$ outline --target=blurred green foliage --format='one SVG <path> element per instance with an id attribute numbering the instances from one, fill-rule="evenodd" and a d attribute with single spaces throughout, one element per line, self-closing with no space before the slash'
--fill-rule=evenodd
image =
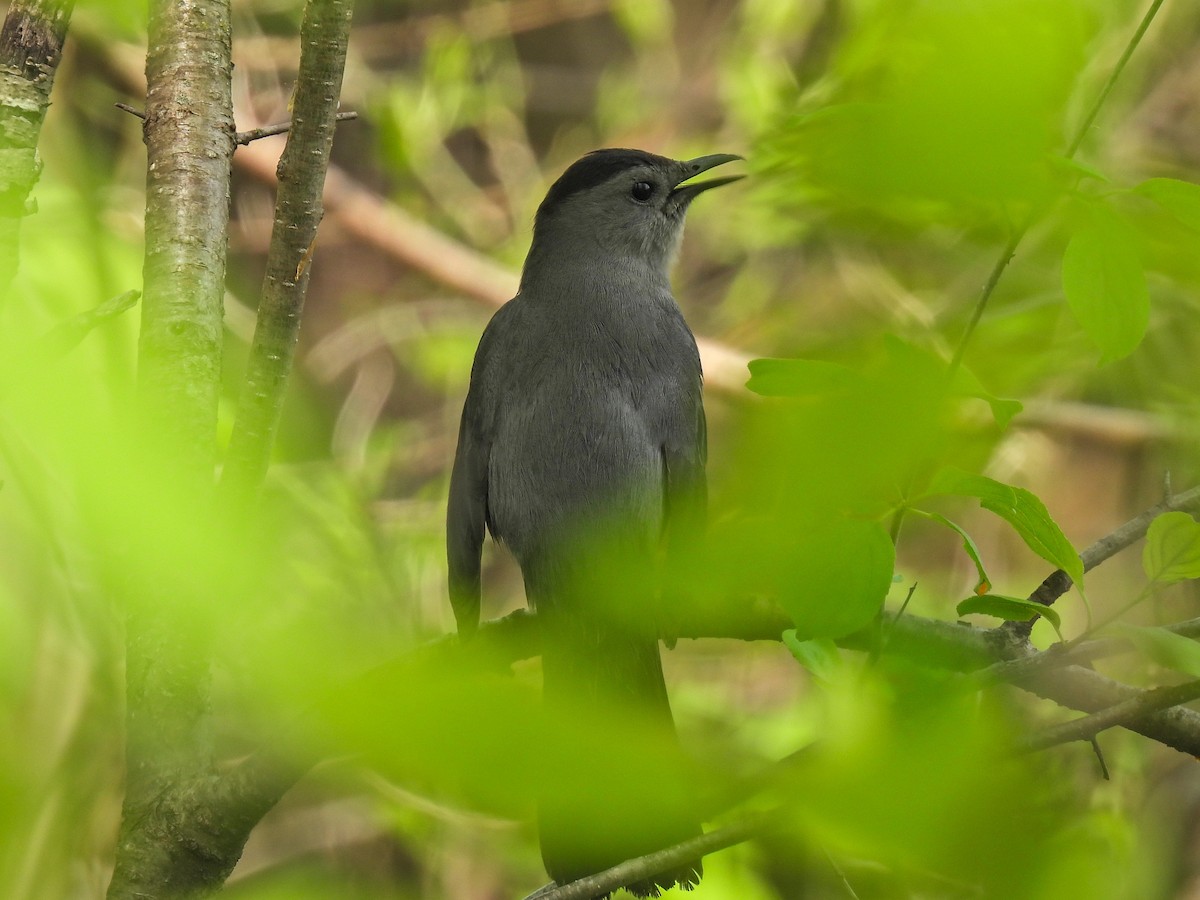
<path id="1" fill-rule="evenodd" d="M 785 810 L 778 830 L 709 859 L 697 898 L 857 897 L 1172 897 L 1194 866 L 1182 827 L 1166 837 L 1145 827 L 1153 784 L 1174 774 L 1174 759 L 1125 735 L 1103 737 L 1118 786 L 1101 785 L 1083 749 L 1013 759 L 1005 748 L 1056 713 L 979 693 L 914 661 L 839 652 L 830 641 L 872 623 L 884 602 L 945 619 L 982 581 L 993 598 L 1027 594 L 1053 566 L 1082 576 L 1075 547 L 1101 534 L 1114 512 L 1083 502 L 1113 479 L 1132 513 L 1168 463 L 1179 485 L 1197 480 L 1196 163 L 1131 108 L 1154 100 L 1156 66 L 1135 65 L 1086 143 L 1079 164 L 1063 163 L 1068 136 L 1111 66 L 1142 4 L 1093 0 L 877 0 L 595 4 L 591 14 L 512 0 L 498 26 L 491 5 L 366 4 L 356 26 L 344 105 L 363 111 L 362 129 L 338 133 L 338 165 L 424 221 L 516 268 L 528 243 L 530 217 L 546 185 L 574 156 L 597 145 L 636 144 L 671 154 L 742 150 L 755 176 L 717 203 L 696 205 L 680 264 L 678 291 L 696 330 L 761 356 L 747 374 L 753 402 L 711 390 L 713 512 L 709 537 L 677 578 L 696 604 L 772 598 L 795 620 L 785 648 L 691 641 L 667 658 L 679 728 L 695 759 L 694 788 L 715 809 L 785 754 L 804 751 L 746 802 Z M 113 850 L 122 776 L 122 614 L 143 605 L 164 609 L 196 647 L 214 646 L 213 726 L 224 767 L 265 743 L 284 756 L 328 759 L 263 826 L 230 890 L 238 897 L 515 897 L 542 878 L 530 819 L 532 799 L 553 777 L 537 755 L 595 747 L 625 765 L 624 791 L 669 777 L 669 754 L 635 729 L 597 735 L 583 722 L 545 721 L 535 661 L 499 667 L 425 644 L 448 631 L 441 532 L 446 476 L 471 353 L 489 310 L 467 304 L 332 228 L 319 239 L 305 337 L 278 461 L 259 512 L 227 520 L 180 497 L 147 432 L 134 430 L 137 312 L 101 323 L 67 355 L 48 354 L 39 341 L 57 325 L 140 283 L 143 158 L 137 123 L 108 111 L 141 63 L 142 7 L 115 2 L 80 12 L 44 136 L 38 212 L 23 223 L 21 270 L 0 315 L 0 720 L 11 739 L 0 743 L 0 897 L 101 897 Z M 1104 468 L 1077 473 L 1048 453 L 1011 396 L 1032 408 L 1050 401 L 1088 401 L 1159 413 L 1171 437 L 1118 446 Z M 1150 627 L 1189 614 L 1191 566 L 1195 521 L 1176 513 L 1151 532 L 1146 575 L 1089 575 L 1089 597 L 1109 613 L 1138 598 L 1131 621 Z M 296 14 L 292 4 L 238 4 L 238 114 L 286 119 Z M 224 418 L 236 396 L 245 336 L 237 315 L 256 294 L 271 198 L 242 179 L 235 185 Z M 955 373 L 947 363 L 1003 241 L 1028 219 L 1035 222 Z M 1145 683 L 1147 662 L 1195 676 L 1194 643 L 1145 627 L 1136 662 L 1115 663 L 1109 674 Z M 386 852 L 355 853 L 327 815 L 295 838 L 305 807 L 349 794 Z M 487 561 L 487 615 L 521 605 L 520 579 L 499 552 Z M 1189 20 L 1175 11 L 1141 52 L 1159 65 Z M 1059 611 L 1067 637 L 1082 633 L 1080 604 L 1066 596 Z M 1113 136 L 1129 120 L 1142 144 Z"/>

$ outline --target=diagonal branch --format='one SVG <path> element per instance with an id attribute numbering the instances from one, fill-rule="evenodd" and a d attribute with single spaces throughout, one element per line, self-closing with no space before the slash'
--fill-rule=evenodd
<path id="1" fill-rule="evenodd" d="M 768 828 L 777 815 L 763 813 L 748 816 L 741 820 L 654 853 L 624 861 L 606 870 L 563 885 L 549 885 L 528 896 L 524 900 L 587 900 L 605 896 L 621 887 L 650 879 L 656 875 L 701 857 L 749 840 Z"/>
<path id="2" fill-rule="evenodd" d="M 1148 714 L 1174 707 L 1200 698 L 1200 679 L 1175 686 L 1161 687 L 1142 691 L 1118 703 L 1080 718 L 1051 727 L 1022 741 L 1017 748 L 1019 752 L 1034 752 L 1069 742 L 1090 740 L 1103 730 L 1142 718 Z"/>

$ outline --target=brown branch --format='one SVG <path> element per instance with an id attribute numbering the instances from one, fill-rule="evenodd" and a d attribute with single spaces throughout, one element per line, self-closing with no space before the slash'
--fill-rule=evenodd
<path id="1" fill-rule="evenodd" d="M 244 131 L 236 132 L 235 141 L 238 145 L 245 146 L 253 141 L 268 137 L 286 133 L 293 127 L 291 121 Z M 359 114 L 354 111 L 338 112 L 335 117 L 335 121 L 339 122 L 357 119 Z"/>

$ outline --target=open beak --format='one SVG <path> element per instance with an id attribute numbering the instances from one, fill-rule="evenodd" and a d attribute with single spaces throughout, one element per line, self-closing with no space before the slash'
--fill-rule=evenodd
<path id="1" fill-rule="evenodd" d="M 669 196 L 680 207 L 685 206 L 701 193 L 710 189 L 734 182 L 745 176 L 739 175 L 718 178 L 697 182 L 689 181 L 694 177 L 717 166 L 744 158 L 731 154 L 713 154 L 692 159 L 683 163 L 685 174 L 678 185 L 672 190 Z"/>

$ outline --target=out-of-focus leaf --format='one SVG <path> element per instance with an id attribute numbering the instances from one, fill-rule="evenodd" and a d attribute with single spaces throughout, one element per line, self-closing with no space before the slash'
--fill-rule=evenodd
<path id="1" fill-rule="evenodd" d="M 1046 161 L 1062 141 L 1058 123 L 1085 48 L 1088 15 L 1081 0 L 1063 0 L 1050 4 L 1028 0 L 975 0 L 969 3 L 919 2 L 871 3 L 854 15 L 830 67 L 831 75 L 819 115 L 803 109 L 784 111 L 758 150 L 780 186 L 781 204 L 823 204 L 857 212 L 864 209 L 909 221 L 945 220 L 946 215 L 973 215 L 999 222 L 1006 207 L 1031 203 L 1052 190 L 1051 170 Z"/>
<path id="2" fill-rule="evenodd" d="M 650 44 L 670 39 L 674 22 L 674 14 L 672 4 L 666 0 L 616 0 L 611 7 L 617 21 L 630 37 L 637 42 L 644 44 Z"/>
<path id="3" fill-rule="evenodd" d="M 990 407 L 997 424 L 1001 429 L 1006 429 L 1013 418 L 1023 410 L 1023 404 L 1018 400 L 999 397 L 987 391 L 974 373 L 964 366 L 959 366 L 954 375 L 954 388 L 956 393 L 984 400 Z"/>
<path id="4" fill-rule="evenodd" d="M 878 523 L 845 518 L 834 518 L 808 529 L 789 552 L 787 563 L 790 589 L 779 601 L 796 623 L 796 639 L 838 638 L 866 626 L 880 610 L 890 587 L 894 566 L 894 548 L 888 534 Z"/>
<path id="5" fill-rule="evenodd" d="M 1136 234 L 1118 215 L 1105 206 L 1097 205 L 1086 222 L 1074 233 L 1065 251 L 1062 266 L 1063 289 L 1075 318 L 1102 353 L 1102 361 L 1109 362 L 1129 355 L 1142 340 L 1149 322 L 1150 300 L 1143 269 L 1136 246 Z"/>
<path id="6" fill-rule="evenodd" d="M 1071 177 L 1073 181 L 1082 177 L 1091 178 L 1106 184 L 1110 179 L 1102 172 L 1096 168 L 1073 158 L 1069 158 L 1061 155 L 1052 155 L 1049 160 L 1052 166 Z"/>
<path id="7" fill-rule="evenodd" d="M 1007 485 L 985 476 L 971 474 L 955 468 L 944 468 L 934 477 L 928 493 L 977 497 L 982 507 L 999 515 L 1012 525 L 1030 549 L 1068 574 L 1078 586 L 1082 586 L 1083 566 L 1079 556 L 1040 500 L 1028 490 Z"/>
<path id="8" fill-rule="evenodd" d="M 1146 627 L 1123 625 L 1118 629 L 1134 643 L 1137 648 L 1148 657 L 1163 667 L 1195 676 L 1200 678 L 1200 643 L 1160 627 Z"/>
<path id="9" fill-rule="evenodd" d="M 796 397 L 825 395 L 861 384 L 863 379 L 858 373 L 848 367 L 833 363 L 815 360 L 762 358 L 750 361 L 748 366 L 751 376 L 747 384 L 748 389 L 762 396 L 779 397 Z"/>
<path id="10" fill-rule="evenodd" d="M 934 512 L 927 512 L 913 509 L 913 512 L 930 519 L 936 521 L 955 532 L 962 540 L 964 549 L 972 560 L 977 570 L 978 580 L 975 589 L 976 595 L 984 594 L 991 589 L 991 581 L 985 570 L 978 548 L 968 533 L 956 523 L 942 515 Z"/>
<path id="11" fill-rule="evenodd" d="M 960 616 L 973 613 L 987 615 L 1009 621 L 1026 621 L 1036 616 L 1040 616 L 1049 622 L 1061 639 L 1061 618 L 1053 608 L 1024 598 L 992 594 L 984 594 L 970 597 L 960 602 L 955 608 Z"/>
<path id="12" fill-rule="evenodd" d="M 1148 529 L 1142 560 L 1144 570 L 1148 578 L 1154 581 L 1169 582 L 1200 578 L 1200 525 L 1189 514 L 1179 511 L 1163 513 L 1153 521 Z"/>
<path id="13" fill-rule="evenodd" d="M 1200 230 L 1200 185 L 1180 180 L 1168 178 L 1153 178 L 1139 184 L 1134 190 L 1156 202 L 1181 223 L 1195 230 Z"/>
<path id="14" fill-rule="evenodd" d="M 816 638 L 808 640 L 801 640 L 794 629 L 784 632 L 783 637 L 784 644 L 800 664 L 821 682 L 830 683 L 836 678 L 842 667 L 842 658 L 836 645 L 830 638 Z"/>

